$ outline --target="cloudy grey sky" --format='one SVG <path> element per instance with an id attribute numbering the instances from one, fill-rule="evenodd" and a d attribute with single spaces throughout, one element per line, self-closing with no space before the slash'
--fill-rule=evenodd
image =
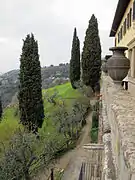
<path id="1" fill-rule="evenodd" d="M 62 62 L 69 62 L 70 58 L 71 44 L 72 42 L 73 28 L 77 26 L 78 35 L 80 39 L 82 49 L 86 29 L 88 25 L 88 22 L 93 12 L 97 18 L 99 23 L 99 27 L 100 35 L 102 46 L 102 56 L 109 52 L 108 50 L 110 46 L 114 45 L 114 42 L 112 38 L 109 38 L 109 34 L 113 19 L 118 0 L 58 0 L 5 0 L 1 1 L 0 10 L 0 72 L 5 72 L 10 70 L 19 68 L 19 61 L 22 45 L 22 41 L 28 33 L 34 33 L 37 40 L 38 40 L 41 65 L 44 66 L 52 64 L 58 64 Z"/>

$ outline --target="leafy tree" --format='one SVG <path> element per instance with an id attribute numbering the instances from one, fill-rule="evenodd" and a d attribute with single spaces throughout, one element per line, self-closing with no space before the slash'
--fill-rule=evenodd
<path id="1" fill-rule="evenodd" d="M 86 30 L 86 34 L 84 44 L 82 55 L 82 78 L 85 85 L 93 87 L 92 88 L 94 92 L 96 90 L 94 89 L 98 82 L 99 82 L 101 74 L 101 48 L 99 34 L 98 27 L 98 23 L 96 18 L 93 14 L 91 18 L 91 20 L 90 18 L 88 29 Z"/>
<path id="2" fill-rule="evenodd" d="M 12 138 L 9 143 L 8 149 L 4 144 L 0 143 L 0 149 L 3 151 L 2 156 L 0 160 L 0 180 L 19 180 L 23 179 L 28 180 L 34 179 L 33 177 L 39 172 L 44 169 L 44 171 L 48 169 L 51 166 L 49 165 L 54 163 L 55 154 L 58 150 L 60 147 L 57 135 L 52 138 L 52 135 L 46 136 L 41 135 L 41 139 L 37 139 L 35 135 L 32 133 L 26 133 L 19 129 Z"/>
<path id="3" fill-rule="evenodd" d="M 77 36 L 76 28 L 75 27 L 74 32 L 72 46 L 71 54 L 70 67 L 70 78 L 71 84 L 74 89 L 76 89 L 75 82 L 79 81 L 80 79 L 80 42 L 78 37 Z"/>
<path id="4" fill-rule="evenodd" d="M 0 120 L 2 117 L 2 112 L 3 114 L 2 106 L 2 102 L 0 97 Z"/>
<path id="5" fill-rule="evenodd" d="M 67 140 L 69 137 L 71 141 L 79 137 L 79 132 L 81 129 L 86 123 L 86 118 L 90 110 L 90 107 L 89 100 L 86 96 L 86 99 L 83 95 L 81 99 L 81 97 L 76 100 L 73 104 L 71 109 L 69 110 L 68 111 L 65 103 L 63 100 L 63 103 L 59 104 L 57 104 L 57 109 L 51 114 L 51 118 L 54 122 L 57 127 L 58 132 L 63 134 Z"/>
<path id="6" fill-rule="evenodd" d="M 42 94 L 41 75 L 41 70 L 39 58 L 38 49 L 38 44 L 36 40 L 35 41 L 34 36 L 32 33 L 31 35 L 27 35 L 26 39 L 24 41 L 22 52 L 20 60 L 20 71 L 19 78 L 20 80 L 19 93 L 18 97 L 19 101 L 20 119 L 21 123 L 27 127 L 29 131 L 32 131 L 36 133 L 38 131 L 38 127 L 41 128 L 42 126 L 43 121 L 44 117 L 44 110 L 42 98 Z"/>
<path id="7" fill-rule="evenodd" d="M 58 103 L 56 103 L 56 99 L 58 95 L 58 90 L 56 89 L 53 90 L 55 91 L 51 94 L 50 95 L 49 91 L 47 91 L 44 93 L 43 94 L 43 99 L 47 100 L 48 102 L 53 104 L 54 106 Z"/>

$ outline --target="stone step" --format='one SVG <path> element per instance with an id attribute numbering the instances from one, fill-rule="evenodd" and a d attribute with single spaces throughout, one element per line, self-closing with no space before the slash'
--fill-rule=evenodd
<path id="1" fill-rule="evenodd" d="M 83 162 L 81 168 L 79 179 L 80 180 L 101 180 L 101 176 L 100 165 L 98 164 L 94 164 L 93 162 L 93 164 L 90 162 Z"/>
<path id="2" fill-rule="evenodd" d="M 104 150 L 104 145 L 102 144 L 87 144 L 83 145 L 84 150 L 85 149 L 92 150 Z"/>

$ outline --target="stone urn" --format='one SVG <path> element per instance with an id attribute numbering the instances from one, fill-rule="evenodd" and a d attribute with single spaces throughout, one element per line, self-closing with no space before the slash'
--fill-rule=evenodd
<path id="1" fill-rule="evenodd" d="M 130 66 L 130 62 L 128 58 L 126 58 L 124 52 L 129 49 L 126 47 L 115 47 L 108 49 L 111 50 L 113 53 L 112 57 L 108 59 L 107 63 L 107 67 L 109 76 L 113 79 L 114 83 L 121 83 L 122 80 L 127 76 Z"/>
<path id="2" fill-rule="evenodd" d="M 107 68 L 107 60 L 105 59 L 102 65 L 102 70 L 106 75 L 108 71 Z"/>
<path id="3" fill-rule="evenodd" d="M 107 66 L 107 60 L 113 55 L 106 55 L 104 61 L 102 65 L 102 70 L 107 76 L 108 71 Z"/>

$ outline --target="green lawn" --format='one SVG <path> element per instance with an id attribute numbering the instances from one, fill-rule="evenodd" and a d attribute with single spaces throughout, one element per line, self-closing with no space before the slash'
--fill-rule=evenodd
<path id="1" fill-rule="evenodd" d="M 0 144 L 2 141 L 5 145 L 13 135 L 16 130 L 20 127 L 22 128 L 22 126 L 23 125 L 19 124 L 19 117 L 17 116 L 15 116 L 16 107 L 11 107 L 6 109 L 5 108 L 2 121 L 0 124 Z M 58 96 L 63 99 L 65 99 L 65 101 L 68 107 L 70 107 L 70 106 L 77 97 L 81 96 L 80 92 L 77 90 L 72 89 L 70 82 L 65 84 L 56 86 L 52 88 L 45 90 L 43 90 L 43 93 L 47 91 L 50 93 L 48 94 L 53 94 L 56 89 L 58 92 Z M 42 129 L 39 130 L 40 133 L 50 134 L 54 133 L 55 135 L 56 131 L 55 127 L 50 119 L 46 117 L 43 124 Z M 48 115 L 53 112 L 55 108 L 53 104 L 49 103 L 45 100 L 44 101 L 45 115 Z"/>
<path id="2" fill-rule="evenodd" d="M 15 111 L 15 107 L 11 107 L 6 109 L 5 110 L 3 116 L 2 122 L 0 124 L 0 142 L 5 142 L 9 140 L 12 136 L 17 128 L 22 126 L 18 123 L 18 119 L 17 115 L 16 118 L 14 115 Z"/>
<path id="3" fill-rule="evenodd" d="M 49 89 L 45 90 L 42 91 L 44 92 L 48 91 L 50 93 L 48 94 L 53 94 L 55 90 L 58 91 L 58 95 L 64 99 L 75 99 L 81 95 L 78 91 L 79 90 L 72 89 L 71 84 L 70 83 L 66 83 L 66 84 L 59 85 Z"/>

